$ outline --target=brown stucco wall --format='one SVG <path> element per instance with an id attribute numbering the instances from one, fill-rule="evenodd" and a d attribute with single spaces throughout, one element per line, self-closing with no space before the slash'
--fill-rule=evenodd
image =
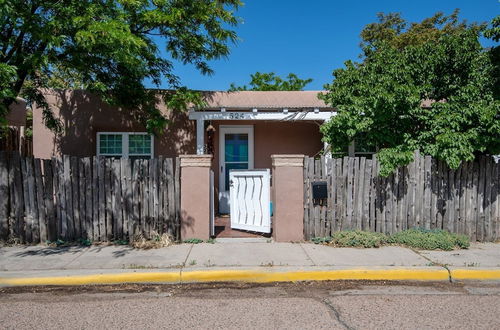
<path id="1" fill-rule="evenodd" d="M 9 111 L 6 116 L 7 124 L 9 126 L 14 126 L 19 127 L 26 126 L 26 114 L 27 116 L 26 110 L 27 112 L 26 105 L 26 101 L 20 98 L 17 98 L 9 107 Z"/>
<path id="2" fill-rule="evenodd" d="M 212 155 L 186 155 L 180 157 L 181 177 L 181 240 L 196 238 L 205 240 L 210 237 L 210 188 L 209 184 L 210 178 L 210 167 L 212 159 Z"/>
<path id="3" fill-rule="evenodd" d="M 84 91 L 51 91 L 46 98 L 55 116 L 61 120 L 64 130 L 63 135 L 59 138 L 43 125 L 42 110 L 35 106 L 33 110 L 33 141 L 34 157 L 47 158 L 64 154 L 83 157 L 96 155 L 96 136 L 98 132 L 144 132 L 145 128 L 125 110 L 107 105 L 98 98 Z M 195 123 L 189 120 L 186 113 L 168 111 L 164 105 L 160 105 L 163 113 L 171 120 L 171 124 L 163 135 L 154 138 L 154 156 L 174 157 L 180 154 L 194 154 L 196 149 Z"/>
<path id="4" fill-rule="evenodd" d="M 278 242 L 293 242 L 302 241 L 304 237 L 303 232 L 303 187 L 304 189 L 303 169 L 304 155 L 273 155 L 273 176 L 272 180 L 274 189 L 272 194 L 274 203 L 273 232 L 273 238 Z"/>

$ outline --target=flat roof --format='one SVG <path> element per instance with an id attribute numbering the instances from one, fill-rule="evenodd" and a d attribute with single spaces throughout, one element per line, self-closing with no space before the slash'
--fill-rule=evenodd
<path id="1" fill-rule="evenodd" d="M 206 103 L 205 110 L 213 109 L 220 110 L 221 108 L 232 109 L 281 109 L 285 108 L 296 109 L 313 108 L 324 109 L 334 109 L 318 98 L 318 93 L 325 93 L 322 91 L 241 91 L 231 92 L 215 91 L 213 92 L 202 92 Z"/>

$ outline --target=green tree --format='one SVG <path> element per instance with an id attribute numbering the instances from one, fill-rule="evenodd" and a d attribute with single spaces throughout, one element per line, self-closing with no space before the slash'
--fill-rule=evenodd
<path id="1" fill-rule="evenodd" d="M 499 43 L 500 39 L 500 15 L 493 18 L 490 28 L 489 26 L 484 33 L 485 37 L 490 38 Z"/>
<path id="2" fill-rule="evenodd" d="M 101 96 L 105 101 L 130 109 L 145 125 L 149 131 L 158 131 L 168 123 L 157 108 L 158 97 L 163 98 L 172 107 L 182 109 L 190 102 L 201 103 L 200 95 L 182 86 L 179 77 L 175 75 L 173 60 L 194 65 L 202 74 L 212 74 L 208 61 L 228 56 L 230 44 L 236 41 L 236 33 L 229 28 L 239 23 L 233 12 L 242 4 L 239 0 L 81 0 L 77 1 L 69 0 L 50 1 L 46 0 L 0 0 L 0 94 L 0 118 L 4 118 L 9 104 L 20 94 L 31 102 L 36 102 L 44 108 L 44 118 L 49 127 L 56 129 L 57 125 L 44 99 L 41 89 L 49 86 L 66 87 L 75 83 Z M 173 91 L 149 90 L 144 86 L 147 80 L 158 86 L 165 81 Z"/>
<path id="3" fill-rule="evenodd" d="M 387 41 L 373 42 L 362 63 L 347 61 L 345 67 L 334 71 L 334 82 L 325 86 L 327 93 L 319 96 L 327 103 L 338 109 L 338 114 L 321 127 L 325 141 L 331 144 L 334 151 L 344 151 L 351 141 L 361 138 L 368 145 L 379 148 L 377 155 L 382 165 L 381 174 L 388 175 L 397 167 L 412 162 L 414 149 L 443 160 L 452 168 L 457 168 L 463 160 L 472 160 L 477 154 L 484 153 L 495 154 L 500 153 L 500 103 L 495 96 L 494 90 L 499 78 L 495 73 L 495 68 L 490 55 L 479 43 L 479 31 L 475 26 L 465 27 L 448 33 L 441 32 L 437 38 L 430 38 L 425 41 L 402 46 Z M 404 35 L 405 31 L 400 29 L 396 35 Z"/>
<path id="4" fill-rule="evenodd" d="M 361 32 L 360 36 L 362 40 L 361 46 L 366 56 L 376 49 L 381 43 L 385 43 L 402 50 L 408 46 L 414 46 L 429 42 L 434 42 L 438 41 L 440 37 L 462 32 L 468 29 L 473 29 L 479 31 L 485 25 L 469 24 L 464 21 L 459 21 L 459 11 L 457 8 L 453 13 L 449 15 L 439 12 L 428 18 L 424 19 L 420 22 L 409 23 L 404 20 L 399 13 L 377 13 L 378 22 L 368 24 Z"/>
<path id="5" fill-rule="evenodd" d="M 495 99 L 500 100 L 500 77 L 500 60 L 500 45 L 497 43 L 500 42 L 500 15 L 494 18 L 491 22 L 490 26 L 488 26 L 484 33 L 484 36 L 491 39 L 498 44 L 489 51 L 491 60 L 495 67 L 494 76 L 497 77 L 494 94 L 495 94 Z"/>
<path id="6" fill-rule="evenodd" d="M 255 91 L 296 91 L 303 90 L 304 87 L 312 81 L 312 79 L 300 79 L 295 73 L 291 73 L 284 79 L 278 76 L 273 72 L 268 73 L 264 73 L 256 72 L 255 74 L 251 74 L 251 80 L 248 88 L 246 85 L 240 86 L 236 86 L 233 82 L 230 86 L 229 91 L 244 91 L 248 90 Z"/>

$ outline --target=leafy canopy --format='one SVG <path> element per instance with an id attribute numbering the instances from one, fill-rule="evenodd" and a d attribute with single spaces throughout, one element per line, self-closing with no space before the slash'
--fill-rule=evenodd
<path id="1" fill-rule="evenodd" d="M 481 153 L 500 154 L 500 101 L 494 91 L 499 82 L 488 50 L 483 49 L 479 42 L 479 29 L 475 26 L 469 26 L 453 18 L 445 24 L 446 30 L 433 23 L 418 32 L 411 29 L 404 30 L 405 23 L 391 24 L 380 37 L 372 38 L 362 34 L 368 50 L 362 63 L 347 61 L 344 68 L 334 70 L 334 82 L 325 86 L 327 93 L 319 96 L 327 103 L 338 109 L 338 114 L 321 127 L 325 141 L 331 144 L 334 151 L 343 152 L 354 139 L 363 138 L 363 142 L 375 149 L 379 148 L 377 155 L 381 163 L 381 175 L 388 175 L 397 167 L 412 162 L 414 149 L 443 160 L 452 168 L 457 168 L 463 160 L 473 160 L 475 155 Z M 407 39 L 408 34 L 417 34 L 421 38 L 411 39 Z M 411 40 L 407 45 L 395 40 Z M 373 30 L 377 23 L 366 27 Z M 385 24 L 383 17 L 378 24 Z M 422 26 L 421 22 L 410 27 Z"/>
<path id="2" fill-rule="evenodd" d="M 312 81 L 312 79 L 300 79 L 297 75 L 293 73 L 289 73 L 285 80 L 278 76 L 273 72 L 268 73 L 264 73 L 256 72 L 255 74 L 251 74 L 251 80 L 248 88 L 246 85 L 240 86 L 236 86 L 233 82 L 230 86 L 229 91 L 244 91 L 248 90 L 255 91 L 296 91 L 303 90 L 304 87 Z"/>
<path id="3" fill-rule="evenodd" d="M 212 74 L 208 61 L 228 56 L 230 43 L 236 42 L 237 36 L 231 28 L 239 22 L 234 13 L 242 3 L 238 0 L 82 0 L 77 1 L 67 0 L 52 1 L 48 0 L 0 0 L 0 118 L 4 118 L 9 104 L 21 94 L 32 102 L 36 102 L 44 108 L 44 117 L 49 127 L 57 129 L 57 122 L 53 119 L 40 89 L 48 87 L 81 87 L 98 94 L 107 102 L 130 109 L 145 125 L 149 131 L 158 131 L 168 123 L 157 108 L 158 97 L 163 98 L 172 107 L 184 109 L 187 102 L 201 103 L 200 95 L 182 86 L 179 78 L 174 72 L 173 60 L 194 65 L 202 74 Z M 158 86 L 164 81 L 173 91 L 148 90 L 144 85 L 147 80 Z"/>
<path id="4" fill-rule="evenodd" d="M 419 45 L 429 42 L 437 42 L 440 37 L 461 32 L 467 29 L 473 29 L 478 31 L 482 26 L 475 24 L 468 25 L 465 21 L 459 21 L 459 10 L 457 9 L 451 14 L 446 16 L 443 12 L 438 12 L 432 16 L 424 19 L 420 22 L 409 23 L 404 20 L 399 13 L 390 13 L 386 14 L 382 13 L 377 13 L 378 22 L 367 24 L 360 34 L 362 40 L 361 46 L 366 56 L 378 49 L 378 45 L 382 43 L 386 43 L 398 49 L 403 49 L 409 46 Z"/>

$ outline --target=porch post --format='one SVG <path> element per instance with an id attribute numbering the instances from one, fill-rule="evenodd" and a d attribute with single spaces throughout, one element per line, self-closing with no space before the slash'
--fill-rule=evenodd
<path id="1" fill-rule="evenodd" d="M 181 176 L 180 180 L 181 186 L 181 239 L 199 238 L 205 240 L 210 238 L 210 170 L 212 159 L 212 155 L 180 155 Z"/>
<path id="2" fill-rule="evenodd" d="M 273 171 L 272 173 L 273 187 L 273 207 L 274 211 L 273 220 L 273 237 L 275 241 L 280 242 L 301 241 L 304 239 L 303 226 L 303 216 L 304 212 L 303 203 L 303 191 L 304 187 L 303 170 L 304 155 L 271 155 Z"/>
<path id="3" fill-rule="evenodd" d="M 197 155 L 203 155 L 204 153 L 204 144 L 205 146 L 204 138 L 205 134 L 204 125 L 204 120 L 202 119 L 197 119 L 196 121 L 197 133 L 196 140 L 197 148 L 196 146 L 197 151 Z"/>

